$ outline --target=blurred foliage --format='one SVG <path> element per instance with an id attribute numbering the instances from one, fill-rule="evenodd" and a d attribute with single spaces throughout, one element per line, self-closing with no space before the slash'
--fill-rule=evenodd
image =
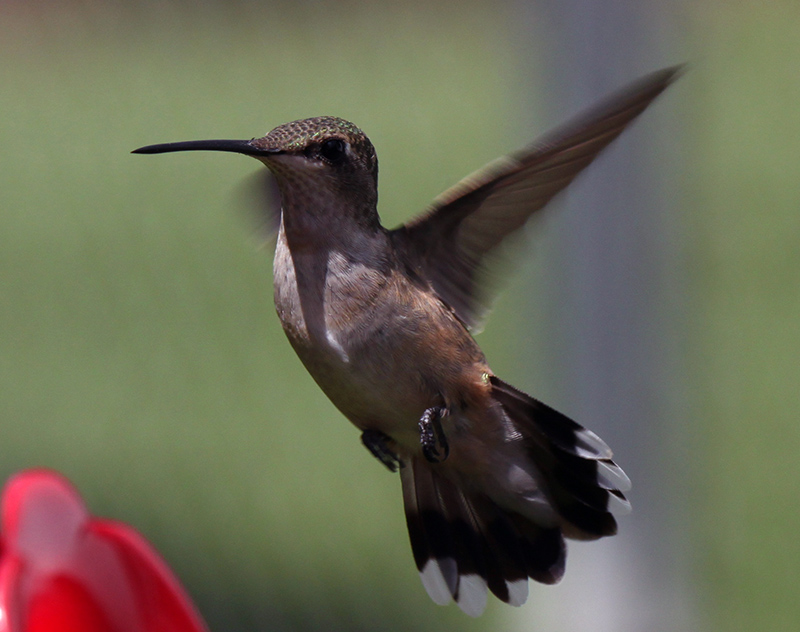
<path id="1" fill-rule="evenodd" d="M 696 412 L 697 461 L 694 466 L 696 486 L 690 529 L 696 529 L 696 567 L 705 584 L 697 596 L 718 630 L 795 630 L 800 620 L 800 605 L 795 594 L 800 575 L 800 512 L 797 501 L 800 485 L 800 190 L 800 79 L 796 70 L 800 64 L 800 5 L 780 1 L 766 7 L 752 3 L 708 3 L 694 13 L 693 30 L 698 62 L 689 77 L 695 98 L 687 119 L 691 153 L 686 167 L 690 185 L 685 214 L 690 241 L 692 334 L 689 361 Z"/>

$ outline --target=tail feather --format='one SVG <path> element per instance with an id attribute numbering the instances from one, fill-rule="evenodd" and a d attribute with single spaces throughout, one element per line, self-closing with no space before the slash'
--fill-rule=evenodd
<path id="1" fill-rule="evenodd" d="M 482 494 L 467 494 L 423 459 L 413 458 L 404 463 L 401 473 L 407 522 L 413 553 L 424 586 L 434 602 L 443 606 L 453 599 L 466 614 L 477 617 L 485 608 L 488 589 L 503 602 L 518 606 L 525 602 L 528 596 L 527 577 L 546 583 L 556 583 L 563 575 L 565 559 L 565 545 L 559 529 L 543 529 L 519 516 L 509 514 Z"/>
<path id="2" fill-rule="evenodd" d="M 570 538 L 593 539 L 616 534 L 617 526 L 613 513 L 621 514 L 631 510 L 623 492 L 630 488 L 630 481 L 612 459 L 611 450 L 599 437 L 562 414 L 497 378 L 492 376 L 493 397 L 501 404 L 517 429 L 522 434 L 525 449 L 542 478 L 546 495 L 565 521 L 565 532 Z"/>
<path id="3" fill-rule="evenodd" d="M 502 601 L 517 606 L 525 602 L 528 595 L 528 578 L 547 584 L 559 582 L 565 570 L 566 547 L 564 538 L 594 539 L 615 534 L 617 526 L 613 513 L 624 513 L 631 508 L 623 493 L 630 488 L 630 481 L 612 459 L 611 450 L 599 437 L 550 407 L 492 376 L 492 395 L 521 437 L 522 457 L 528 460 L 544 500 L 552 506 L 559 520 L 542 526 L 533 514 L 526 514 L 526 496 L 520 497 L 520 507 L 515 508 L 505 500 L 495 500 L 491 490 L 474 484 L 458 485 L 458 478 L 444 465 L 432 464 L 419 456 L 404 459 L 400 470 L 408 529 L 415 561 L 425 588 L 435 603 L 444 605 L 454 600 L 465 613 L 476 617 L 484 610 L 489 590 Z"/>
<path id="4" fill-rule="evenodd" d="M 600 437 L 576 422 L 496 377 L 491 375 L 490 379 L 493 389 L 493 396 L 503 405 L 514 420 L 535 419 L 534 426 L 526 425 L 531 433 L 545 437 L 548 442 L 564 451 L 585 459 L 603 460 L 612 458 L 612 451 Z"/>
<path id="5" fill-rule="evenodd" d="M 454 556 L 449 526 L 444 515 L 441 511 L 435 488 L 430 481 L 416 480 L 421 477 L 421 473 L 416 473 L 412 462 L 402 464 L 400 469 L 406 518 L 414 558 L 426 590 L 433 601 L 441 606 L 449 603 L 457 586 L 457 567 Z"/>
<path id="6" fill-rule="evenodd" d="M 539 583 L 548 584 L 558 583 L 564 575 L 566 558 L 566 545 L 560 528 L 543 528 L 536 525 L 516 513 L 507 515 L 514 524 L 521 535 L 520 542 L 528 576 Z"/>

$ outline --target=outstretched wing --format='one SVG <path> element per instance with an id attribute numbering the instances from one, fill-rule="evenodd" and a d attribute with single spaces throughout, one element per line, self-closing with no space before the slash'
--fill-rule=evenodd
<path id="1" fill-rule="evenodd" d="M 523 225 L 534 212 L 542 208 L 586 167 L 679 75 L 680 66 L 652 73 L 607 98 L 597 106 L 521 151 L 494 161 L 466 178 L 439 196 L 425 213 L 390 233 L 399 251 L 406 253 L 407 263 L 429 282 L 438 294 L 469 328 L 480 322 L 486 297 L 481 295 L 478 278 L 487 255 L 508 236 Z"/>

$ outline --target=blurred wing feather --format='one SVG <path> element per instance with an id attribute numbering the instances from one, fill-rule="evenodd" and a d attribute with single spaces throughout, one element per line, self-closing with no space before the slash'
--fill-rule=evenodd
<path id="1" fill-rule="evenodd" d="M 407 254 L 407 264 L 426 280 L 467 326 L 475 328 L 483 315 L 485 297 L 481 296 L 478 278 L 487 256 L 507 237 L 523 225 L 534 212 L 541 209 L 585 168 L 679 75 L 680 66 L 652 73 L 611 96 L 596 107 L 521 151 L 493 161 L 440 195 L 425 213 L 391 232 L 396 247 Z"/>
<path id="2" fill-rule="evenodd" d="M 239 205 L 254 228 L 259 239 L 271 241 L 277 233 L 280 225 L 281 201 L 276 179 L 269 170 L 262 168 L 243 179 L 236 192 L 236 198 Z"/>

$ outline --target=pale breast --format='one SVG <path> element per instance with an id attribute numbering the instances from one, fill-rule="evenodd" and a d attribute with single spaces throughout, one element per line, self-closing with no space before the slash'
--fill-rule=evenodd
<path id="1" fill-rule="evenodd" d="M 395 270 L 360 262 L 340 252 L 330 250 L 323 259 L 318 253 L 292 253 L 279 243 L 276 252 L 275 279 L 275 299 L 277 309 L 287 335 L 305 366 L 332 402 L 357 426 L 377 428 L 394 437 L 404 433 L 418 442 L 416 425 L 420 414 L 427 407 L 444 404 L 442 396 L 449 382 L 454 381 L 482 355 L 465 330 L 436 299 L 415 288 Z"/>

